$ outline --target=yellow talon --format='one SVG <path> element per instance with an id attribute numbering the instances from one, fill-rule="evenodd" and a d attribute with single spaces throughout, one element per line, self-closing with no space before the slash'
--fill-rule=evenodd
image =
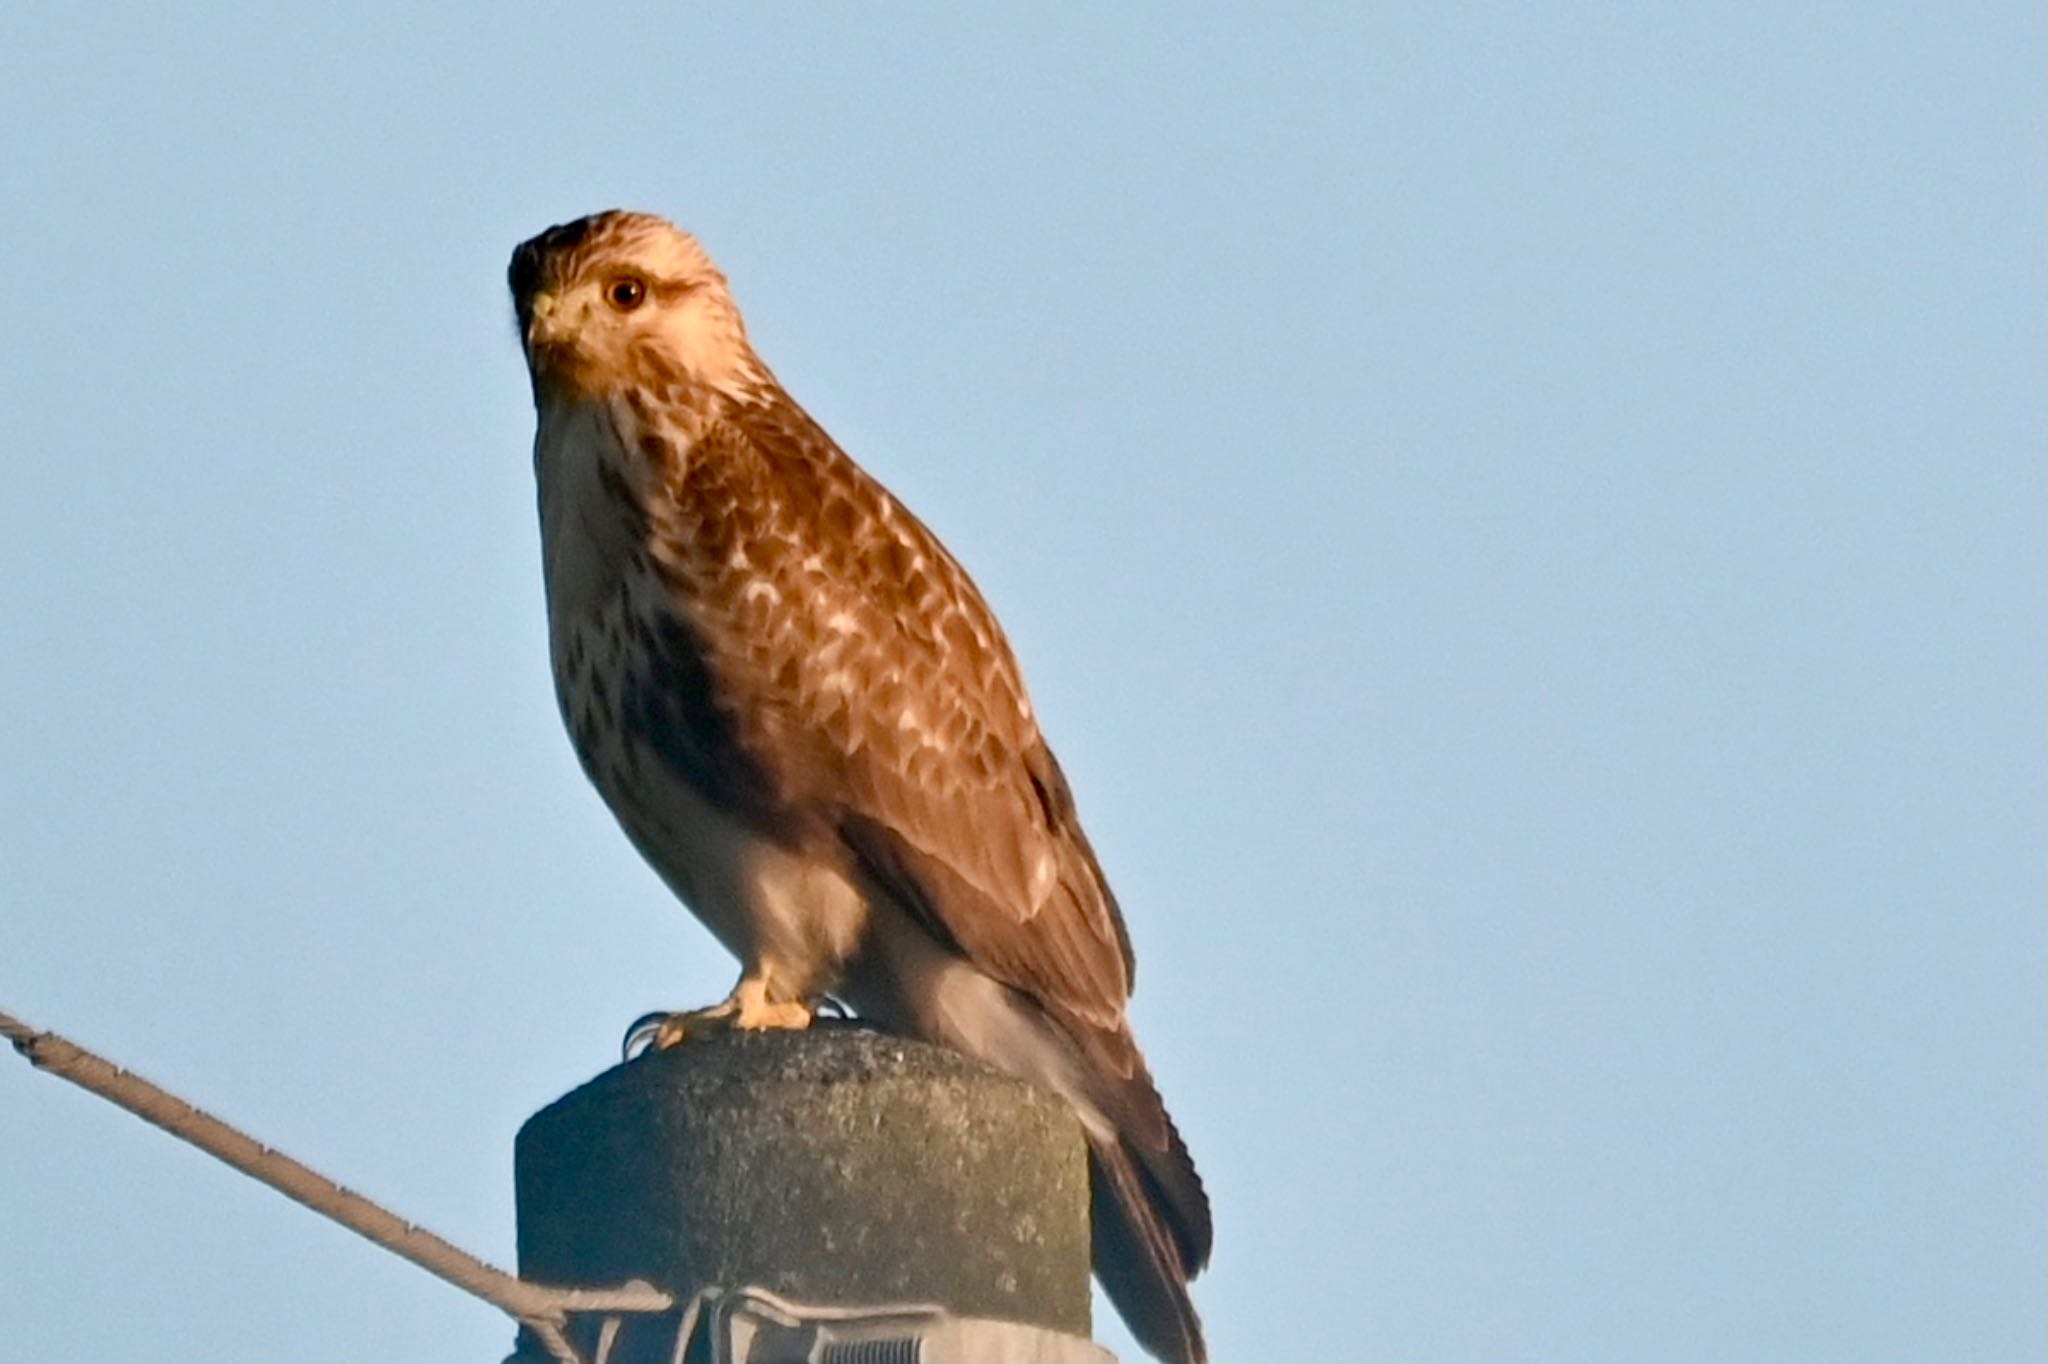
<path id="1" fill-rule="evenodd" d="M 629 1051 L 635 1039 L 645 1036 L 649 1050 L 665 1050 L 689 1040 L 737 1028 L 745 1031 L 808 1029 L 815 1014 L 810 1005 L 802 1001 L 770 1001 L 765 980 L 743 977 L 727 1000 L 708 1008 L 671 1013 L 662 1018 L 642 1020 L 629 1037 Z"/>
<path id="2" fill-rule="evenodd" d="M 745 1030 L 802 1029 L 809 1027 L 813 1016 L 812 1008 L 802 1000 L 770 1001 L 765 978 L 742 978 L 726 1005 L 736 1007 L 736 1016 L 732 1025 Z"/>

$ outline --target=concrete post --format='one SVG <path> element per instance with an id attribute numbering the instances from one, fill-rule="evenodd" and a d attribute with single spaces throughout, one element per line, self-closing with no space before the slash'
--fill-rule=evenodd
<path id="1" fill-rule="evenodd" d="M 611 1285 L 643 1279 L 686 1300 L 705 1287 L 760 1286 L 794 1300 L 849 1305 L 929 1301 L 966 1316 L 1010 1319 L 1085 1337 L 1090 1330 L 1088 1171 L 1079 1124 L 1058 1098 L 943 1049 L 825 1022 L 808 1031 L 715 1035 L 612 1068 L 533 1116 L 515 1143 L 519 1266 L 523 1280 L 560 1285 Z M 613 1358 L 638 1354 L 622 1336 Z"/>

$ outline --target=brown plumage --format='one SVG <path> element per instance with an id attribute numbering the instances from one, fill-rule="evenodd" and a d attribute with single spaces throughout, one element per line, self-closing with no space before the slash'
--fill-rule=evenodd
<path id="1" fill-rule="evenodd" d="M 565 721 L 583 765 L 644 857 L 742 962 L 741 982 L 723 1006 L 680 1017 L 679 1029 L 722 1018 L 741 1027 L 804 1026 L 822 998 L 837 997 L 883 1027 L 951 1046 L 1055 1089 L 1076 1106 L 1092 1146 L 1096 1271 L 1142 1343 L 1165 1360 L 1200 1361 L 1206 1354 L 1186 1284 L 1207 1260 L 1212 1235 L 1207 1201 L 1191 1161 L 1156 1092 L 1125 1018 L 1134 965 L 1124 921 L 1079 823 L 1069 786 L 1037 727 L 1016 662 L 981 594 L 932 533 L 837 448 L 755 357 L 723 278 L 690 236 L 647 214 L 606 213 L 554 228 L 517 249 L 509 275 L 539 414 L 535 449 L 554 668 Z"/>

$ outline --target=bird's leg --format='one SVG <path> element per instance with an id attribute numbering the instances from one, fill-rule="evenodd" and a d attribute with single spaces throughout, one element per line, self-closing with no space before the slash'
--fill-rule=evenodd
<path id="1" fill-rule="evenodd" d="M 813 1008 L 803 1000 L 771 1000 L 766 973 L 744 973 L 727 999 L 709 1008 L 669 1014 L 654 1028 L 650 1042 L 651 1049 L 664 1049 L 680 1044 L 687 1039 L 730 1030 L 807 1029 L 813 1020 Z"/>

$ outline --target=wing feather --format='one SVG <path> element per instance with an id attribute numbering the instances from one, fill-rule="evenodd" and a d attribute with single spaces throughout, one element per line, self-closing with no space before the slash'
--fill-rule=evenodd
<path id="1" fill-rule="evenodd" d="M 1070 790 L 1030 711 L 1019 669 L 993 614 L 967 575 L 928 529 L 842 453 L 809 416 L 779 390 L 765 403 L 740 408 L 704 442 L 760 464 L 764 524 L 755 537 L 788 542 L 775 564 L 753 565 L 778 572 L 780 610 L 798 616 L 767 637 L 784 639 L 787 658 L 762 662 L 788 683 L 773 700 L 792 711 L 785 736 L 809 735 L 814 749 L 789 782 L 836 817 L 838 837 L 944 939 L 985 972 L 1086 1029 L 1118 1029 L 1132 984 L 1132 959 L 1123 919 L 1078 822 Z"/>

